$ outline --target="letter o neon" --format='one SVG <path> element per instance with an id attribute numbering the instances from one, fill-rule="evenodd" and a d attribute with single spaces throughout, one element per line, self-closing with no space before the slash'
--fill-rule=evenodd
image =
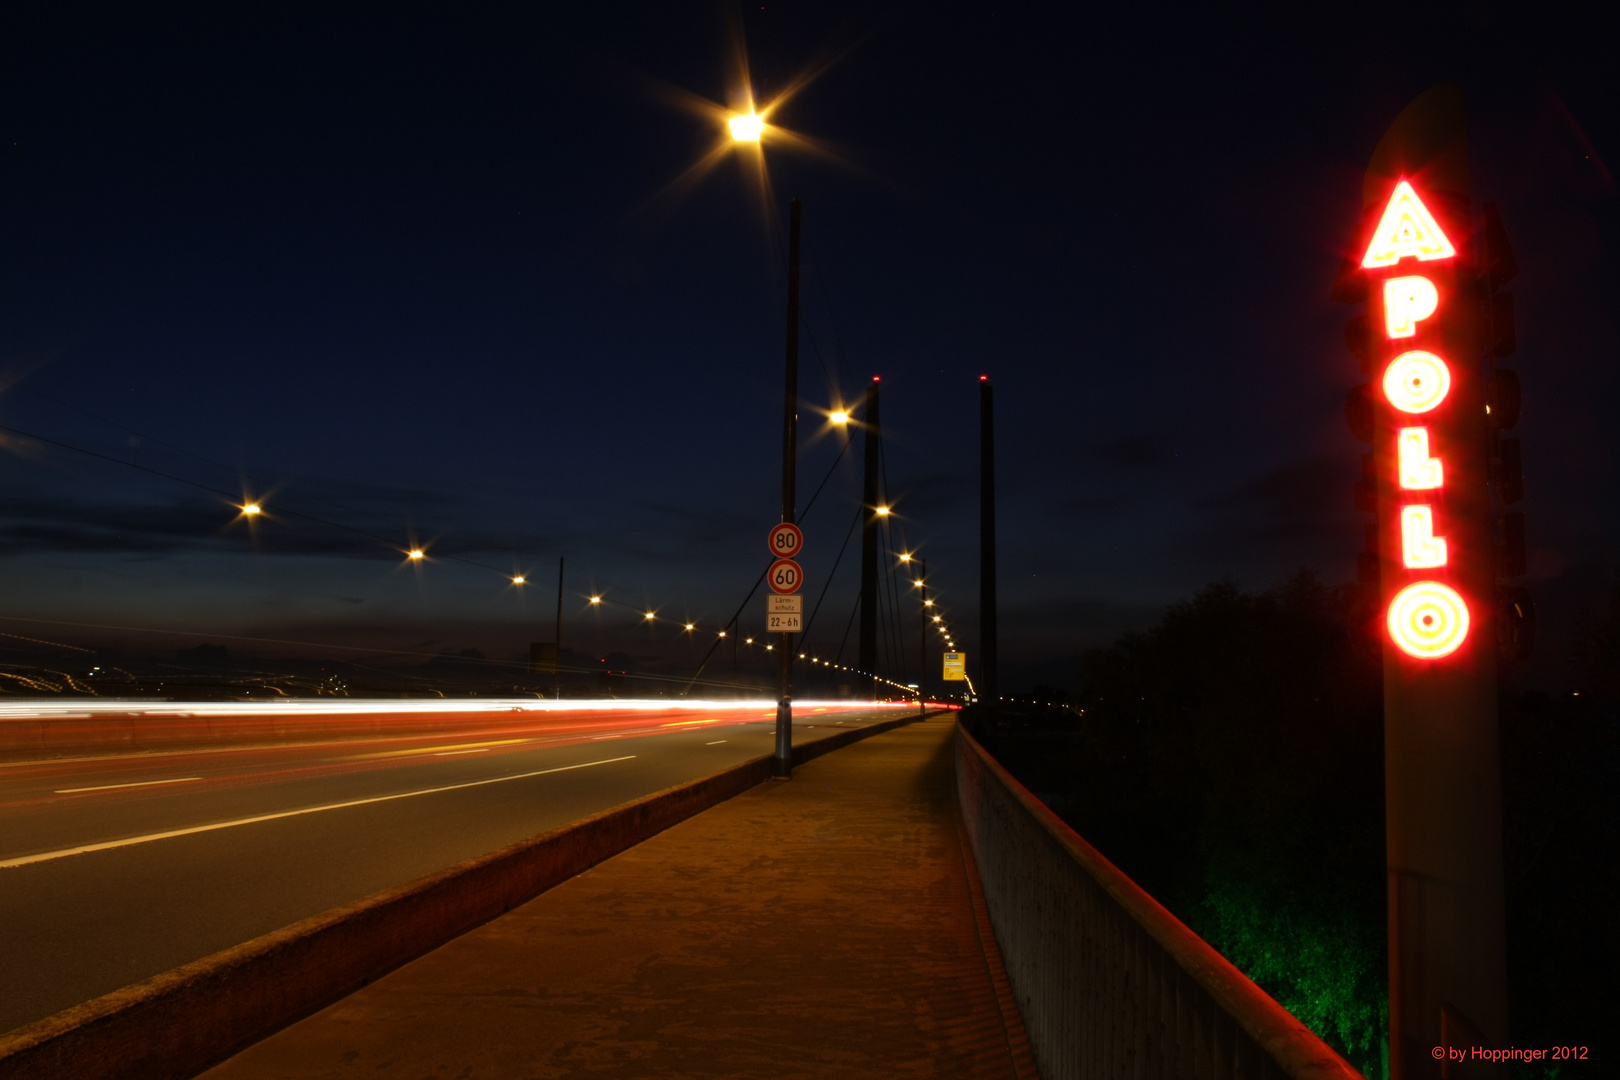
<path id="1" fill-rule="evenodd" d="M 1430 581 L 1421 581 L 1409 585 L 1396 594 L 1389 607 L 1387 625 L 1392 639 L 1402 651 L 1418 659 L 1434 659 L 1449 655 L 1465 641 L 1469 628 L 1468 606 L 1459 594 L 1444 584 Z"/>
<path id="2" fill-rule="evenodd" d="M 1416 414 L 1427 412 L 1438 406 L 1448 395 L 1451 383 L 1448 366 L 1437 355 L 1421 350 L 1404 352 L 1391 363 L 1384 374 L 1383 387 L 1386 397 L 1395 408 L 1405 413 Z"/>

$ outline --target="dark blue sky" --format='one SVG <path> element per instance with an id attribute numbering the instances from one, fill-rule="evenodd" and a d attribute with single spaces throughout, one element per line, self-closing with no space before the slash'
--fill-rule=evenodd
<path id="1" fill-rule="evenodd" d="M 1066 659 L 1223 575 L 1264 587 L 1303 567 L 1350 579 L 1362 527 L 1350 498 L 1360 450 L 1340 419 L 1344 392 L 1360 378 L 1328 289 L 1359 208 L 1360 174 L 1382 130 L 1411 96 L 1446 78 L 1469 94 L 1475 198 L 1500 202 L 1516 247 L 1531 579 L 1547 628 L 1538 678 L 1557 683 L 1576 609 L 1597 600 L 1616 565 L 1616 149 L 1620 88 L 1590 25 L 1476 5 L 1411 16 L 1399 33 L 1347 18 L 1193 15 L 1000 5 L 597 5 L 560 15 L 541 5 L 121 11 L 19 3 L 0 13 L 0 424 L 191 481 L 191 485 L 10 433 L 0 452 L 0 610 L 14 634 L 168 648 L 233 635 L 509 654 L 548 634 L 556 555 L 568 555 L 566 642 L 680 661 L 703 647 L 618 607 L 591 619 L 582 598 L 591 589 L 715 631 L 754 581 L 777 505 L 784 280 L 778 239 L 789 195 L 805 201 L 804 454 L 799 488 L 808 496 L 837 452 L 814 412 L 881 374 L 899 544 L 923 550 L 970 653 L 976 651 L 976 377 L 989 371 L 998 390 L 1003 648 L 1013 683 L 1063 675 Z M 775 224 L 735 160 L 673 194 L 665 189 L 719 134 L 680 104 L 680 91 L 724 102 L 733 83 L 731 33 L 741 27 L 760 98 L 834 59 L 775 119 L 825 144 L 834 157 L 768 151 Z M 850 454 L 808 520 L 807 569 L 816 595 L 855 508 L 859 456 Z M 820 649 L 835 648 L 856 590 L 854 544 L 829 592 Z M 277 516 L 250 533 L 209 489 L 247 488 Z M 540 584 L 518 593 L 496 573 L 446 556 L 532 573 Z M 399 564 L 412 531 L 436 558 L 419 573 Z M 180 630 L 191 636 L 127 635 L 65 622 Z"/>

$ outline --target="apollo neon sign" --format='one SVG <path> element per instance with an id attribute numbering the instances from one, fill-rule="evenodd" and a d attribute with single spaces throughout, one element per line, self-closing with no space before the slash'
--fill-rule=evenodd
<path id="1" fill-rule="evenodd" d="M 1396 355 L 1385 368 L 1381 382 L 1382 395 L 1395 414 L 1393 455 L 1395 489 L 1398 493 L 1399 558 L 1402 566 L 1414 576 L 1391 597 L 1385 621 L 1392 642 L 1411 658 L 1430 660 L 1451 655 L 1468 639 L 1471 612 L 1465 598 L 1441 578 L 1450 560 L 1442 505 L 1447 469 L 1427 420 L 1447 401 L 1452 389 L 1452 373 L 1444 356 L 1427 348 L 1409 348 Z M 1373 233 L 1361 263 L 1363 270 L 1394 269 L 1398 273 L 1383 280 L 1380 288 L 1384 337 L 1395 346 L 1420 336 L 1426 322 L 1440 314 L 1445 296 L 1422 264 L 1455 259 L 1456 249 L 1409 180 L 1398 181 Z"/>

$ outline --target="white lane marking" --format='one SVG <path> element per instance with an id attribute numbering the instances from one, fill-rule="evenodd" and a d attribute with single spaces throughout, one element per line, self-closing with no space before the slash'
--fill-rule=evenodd
<path id="1" fill-rule="evenodd" d="M 729 741 L 723 739 L 705 743 L 705 745 L 717 745 Z"/>
<path id="2" fill-rule="evenodd" d="M 488 752 L 489 747 L 479 747 L 479 748 L 438 752 L 433 756 L 452 756 Z"/>
<path id="3" fill-rule="evenodd" d="M 593 737 L 592 741 L 599 741 L 607 739 L 614 739 L 622 737 L 616 734 L 594 737 Z"/>
<path id="4" fill-rule="evenodd" d="M 364 805 L 497 783 L 630 760 L 637 755 L 626 756 L 476 781 L 285 811 L 149 834 L 117 840 L 84 845 L 0 861 L 0 869 L 14 868 L 85 853 L 91 853 L 155 841 L 296 816 Z"/>
<path id="5" fill-rule="evenodd" d="M 93 786 L 65 789 L 57 789 L 54 793 L 61 794 L 86 792 L 127 788 L 168 784 L 202 780 L 197 776 L 188 777 L 125 783 Z"/>
<path id="6" fill-rule="evenodd" d="M 449 744 L 361 755 L 354 760 L 400 757 L 461 750 L 467 748 L 483 748 L 532 741 L 524 738 L 512 738 L 467 743 Z"/>

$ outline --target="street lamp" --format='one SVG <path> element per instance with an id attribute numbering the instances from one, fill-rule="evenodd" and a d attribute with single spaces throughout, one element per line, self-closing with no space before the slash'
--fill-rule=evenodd
<path id="1" fill-rule="evenodd" d="M 593 595 L 589 597 L 589 603 L 593 605 L 600 605 L 602 602 L 602 597 L 599 595 Z"/>
<path id="2" fill-rule="evenodd" d="M 512 577 L 512 584 L 520 586 L 526 584 L 526 579 L 524 575 L 519 574 Z"/>
<path id="3" fill-rule="evenodd" d="M 407 552 L 407 558 L 413 561 L 422 561 L 425 557 L 425 551 L 419 548 L 414 548 Z"/>
<path id="4" fill-rule="evenodd" d="M 836 425 L 846 425 L 850 420 L 850 416 L 847 411 L 840 409 L 832 412 L 829 416 L 830 422 Z"/>
<path id="5" fill-rule="evenodd" d="M 729 118 L 728 125 L 733 141 L 757 143 L 761 142 L 765 124 L 763 118 L 753 111 L 746 114 L 735 114 Z"/>

